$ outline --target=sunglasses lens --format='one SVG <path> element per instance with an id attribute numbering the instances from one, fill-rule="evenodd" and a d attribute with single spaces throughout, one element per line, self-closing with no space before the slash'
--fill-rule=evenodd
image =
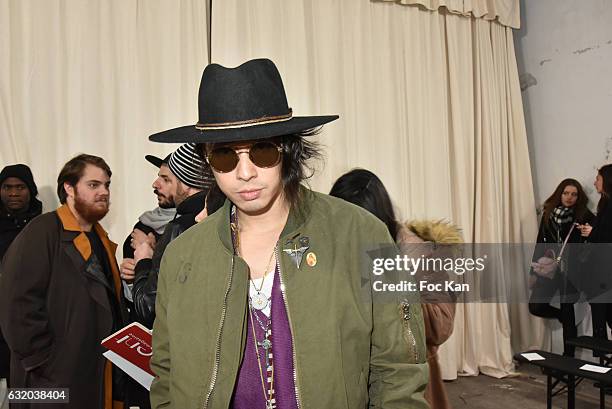
<path id="1" fill-rule="evenodd" d="M 211 167 L 217 171 L 222 173 L 231 172 L 236 166 L 238 162 L 238 156 L 236 152 L 232 149 L 228 147 L 221 147 L 213 149 L 209 156 L 208 160 Z"/>
<path id="2" fill-rule="evenodd" d="M 250 150 L 250 157 L 252 161 L 256 166 L 264 168 L 268 168 L 276 166 L 280 161 L 281 153 L 276 145 L 270 142 L 258 142 L 253 145 Z"/>

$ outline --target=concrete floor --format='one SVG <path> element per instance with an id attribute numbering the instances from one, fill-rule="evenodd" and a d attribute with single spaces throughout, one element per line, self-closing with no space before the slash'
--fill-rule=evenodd
<path id="1" fill-rule="evenodd" d="M 518 376 L 501 379 L 497 379 L 483 375 L 475 377 L 459 377 L 456 381 L 446 382 L 445 386 L 453 409 L 541 409 L 546 408 L 546 377 L 538 369 L 531 365 L 522 365 L 517 368 Z M 577 387 L 576 402 L 576 409 L 599 409 L 599 389 L 594 388 L 592 383 L 585 380 Z M 567 408 L 567 395 L 563 394 L 553 398 L 553 409 Z M 606 408 L 612 408 L 612 396 L 608 395 L 606 401 Z"/>

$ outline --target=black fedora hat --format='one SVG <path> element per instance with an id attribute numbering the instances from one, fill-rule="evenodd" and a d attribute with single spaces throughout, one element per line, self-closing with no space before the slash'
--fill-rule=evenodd
<path id="1" fill-rule="evenodd" d="M 145 155 L 145 159 L 150 163 L 159 168 L 163 165 L 161 164 L 167 164 L 171 155 L 172 154 L 168 154 L 164 159 L 162 159 L 153 155 Z"/>
<path id="2" fill-rule="evenodd" d="M 151 135 L 149 139 L 156 142 L 175 143 L 186 143 L 227 142 L 260 139 L 296 133 L 319 127 L 338 118 L 339 115 L 294 117 L 288 104 L 281 77 L 274 63 L 267 59 L 254 59 L 234 68 L 227 68 L 217 64 L 210 64 L 204 70 L 200 85 L 198 99 L 199 120 L 197 124 L 180 127 Z"/>

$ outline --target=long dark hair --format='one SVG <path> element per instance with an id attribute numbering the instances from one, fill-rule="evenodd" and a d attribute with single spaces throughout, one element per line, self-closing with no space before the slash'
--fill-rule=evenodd
<path id="1" fill-rule="evenodd" d="M 380 179 L 373 172 L 363 169 L 354 169 L 338 178 L 332 187 L 330 195 L 343 199 L 367 210 L 373 214 L 386 224 L 391 235 L 394 240 L 396 240 L 399 226 L 396 220 L 391 200 L 388 193 Z"/>
<path id="2" fill-rule="evenodd" d="M 323 156 L 320 144 L 316 141 L 308 138 L 318 134 L 321 128 L 311 130 L 308 130 L 300 133 L 282 136 L 280 139 L 280 144 L 283 150 L 281 175 L 284 192 L 286 198 L 292 207 L 296 207 L 302 199 L 300 196 L 300 187 L 301 183 L 312 177 L 316 169 L 310 161 L 313 160 L 322 160 Z"/>
<path id="3" fill-rule="evenodd" d="M 598 171 L 598 173 L 602 178 L 602 190 L 600 199 L 598 203 L 597 210 L 599 216 L 605 207 L 609 205 L 610 198 L 612 197 L 612 164 L 602 166 Z"/>
<path id="4" fill-rule="evenodd" d="M 578 196 L 575 205 L 573 206 L 574 212 L 574 220 L 580 223 L 584 222 L 586 217 L 587 219 L 591 213 L 588 207 L 588 198 L 584 191 L 581 184 L 576 180 L 571 178 L 567 178 L 562 180 L 553 193 L 543 204 L 543 217 L 542 219 L 546 225 L 549 225 L 550 220 L 550 216 L 555 208 L 562 204 L 561 198 L 563 192 L 567 186 L 572 186 L 576 188 Z"/>

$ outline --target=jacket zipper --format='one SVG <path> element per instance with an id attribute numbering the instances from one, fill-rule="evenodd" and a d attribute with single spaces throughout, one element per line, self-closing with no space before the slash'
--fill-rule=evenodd
<path id="1" fill-rule="evenodd" d="M 281 267 L 279 253 L 277 244 L 275 249 L 276 257 L 276 262 L 279 273 L 280 282 L 281 286 L 281 291 L 282 295 L 288 318 L 290 328 L 291 332 L 292 350 L 293 366 L 293 375 L 296 398 L 297 407 L 300 409 L 301 407 L 299 389 L 297 375 L 297 364 L 296 359 L 295 346 L 294 331 L 293 331 L 291 318 L 286 296 L 285 289 Z"/>
<path id="2" fill-rule="evenodd" d="M 227 308 L 227 298 L 232 285 L 234 270 L 234 262 L 235 256 L 232 256 L 230 273 L 228 285 L 225 292 L 223 304 L 222 315 L 220 320 L 215 351 L 215 360 L 213 368 L 213 372 L 203 408 L 205 409 L 208 408 L 209 402 L 215 385 L 219 367 L 220 361 L 220 346 L 223 327 L 226 316 Z"/>
<path id="3" fill-rule="evenodd" d="M 403 300 L 400 304 L 402 319 L 406 336 L 409 338 L 408 342 L 412 348 L 413 356 L 414 354 L 415 364 L 419 362 L 419 357 L 418 348 L 416 344 L 416 339 L 413 333 L 412 329 L 410 325 L 411 317 L 411 304 L 409 304 L 407 300 Z"/>

